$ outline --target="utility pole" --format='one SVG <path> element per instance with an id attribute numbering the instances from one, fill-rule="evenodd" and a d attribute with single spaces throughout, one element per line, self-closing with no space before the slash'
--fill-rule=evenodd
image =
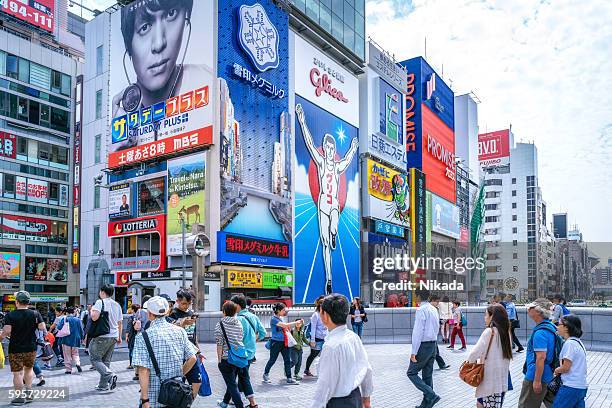
<path id="1" fill-rule="evenodd" d="M 185 218 L 181 216 L 182 236 L 182 288 L 185 289 L 186 287 L 186 229 Z"/>

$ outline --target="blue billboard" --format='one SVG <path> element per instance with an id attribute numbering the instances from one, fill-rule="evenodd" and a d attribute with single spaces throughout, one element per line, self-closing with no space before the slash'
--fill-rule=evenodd
<path id="1" fill-rule="evenodd" d="M 291 247 L 293 231 L 291 185 L 291 131 L 288 109 L 288 15 L 270 0 L 256 2 L 240 0 L 224 0 L 219 2 L 218 19 L 218 74 L 220 78 L 220 228 L 223 233 L 249 238 L 254 242 L 279 242 Z M 292 267 L 291 258 L 279 260 L 271 256 L 268 262 L 262 262 L 259 257 L 242 256 L 239 262 L 248 264 Z M 228 250 L 225 246 L 228 240 L 220 238 L 218 244 L 218 262 L 237 262 L 236 253 Z"/>
<path id="2" fill-rule="evenodd" d="M 296 95 L 295 156 L 296 166 L 295 221 L 295 303 L 311 303 L 320 295 L 333 291 L 351 298 L 360 294 L 360 258 L 359 253 L 360 241 L 358 129 L 300 96 Z"/>
<path id="3" fill-rule="evenodd" d="M 460 239 L 460 224 L 459 209 L 456 205 L 434 194 L 431 194 L 431 212 L 429 216 L 431 217 L 431 227 L 432 231 L 457 239 Z"/>

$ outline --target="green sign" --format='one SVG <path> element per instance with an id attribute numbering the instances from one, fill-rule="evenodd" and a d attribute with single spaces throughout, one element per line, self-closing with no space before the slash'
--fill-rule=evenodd
<path id="1" fill-rule="evenodd" d="M 263 277 L 263 289 L 276 289 L 283 286 L 288 287 L 293 287 L 293 273 L 273 272 L 264 272 Z"/>

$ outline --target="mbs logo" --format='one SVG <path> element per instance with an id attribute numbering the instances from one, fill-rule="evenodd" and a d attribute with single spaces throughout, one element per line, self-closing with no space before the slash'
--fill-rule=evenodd
<path id="1" fill-rule="evenodd" d="M 263 6 L 258 3 L 251 6 L 242 5 L 238 11 L 239 25 L 238 38 L 241 46 L 255 67 L 262 72 L 279 67 L 279 58 L 278 54 L 279 40 L 279 35 L 277 30 L 269 18 Z"/>

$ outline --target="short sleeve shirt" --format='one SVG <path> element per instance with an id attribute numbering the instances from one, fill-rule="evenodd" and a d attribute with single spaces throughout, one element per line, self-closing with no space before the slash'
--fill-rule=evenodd
<path id="1" fill-rule="evenodd" d="M 11 325 L 11 332 L 8 353 L 26 353 L 36 351 L 36 331 L 39 323 L 43 322 L 43 318 L 38 311 L 26 309 L 18 309 L 12 311 L 5 316 L 5 325 Z"/>
<path id="2" fill-rule="evenodd" d="M 123 316 L 121 308 L 119 304 L 115 300 L 108 298 L 104 298 L 104 311 L 108 312 L 110 332 L 107 334 L 99 337 L 115 338 L 119 337 L 118 328 L 118 322 L 122 320 Z M 95 310 L 99 312 L 102 310 L 102 299 L 98 299 L 92 308 L 92 310 Z"/>
<path id="3" fill-rule="evenodd" d="M 587 378 L 587 371 L 586 352 L 583 344 L 576 338 L 570 337 L 564 344 L 559 356 L 560 360 L 566 359 L 572 362 L 569 372 L 561 375 L 563 385 L 573 388 L 584 389 L 588 389 Z"/>
<path id="4" fill-rule="evenodd" d="M 541 380 L 544 383 L 549 383 L 553 378 L 553 372 L 551 365 L 554 357 L 555 339 L 555 335 L 550 331 L 545 329 L 535 330 L 545 324 L 552 324 L 548 321 L 545 321 L 534 328 L 533 335 L 533 341 L 528 343 L 526 361 L 527 370 L 525 374 L 525 379 L 529 381 L 534 381 L 536 366 L 536 357 L 535 352 L 546 351 L 546 357 L 544 365 L 544 369 Z"/>
<path id="5" fill-rule="evenodd" d="M 284 330 L 280 327 L 277 324 L 283 321 L 278 317 L 274 315 L 271 319 L 271 339 L 276 341 L 280 341 L 284 342 Z"/>

